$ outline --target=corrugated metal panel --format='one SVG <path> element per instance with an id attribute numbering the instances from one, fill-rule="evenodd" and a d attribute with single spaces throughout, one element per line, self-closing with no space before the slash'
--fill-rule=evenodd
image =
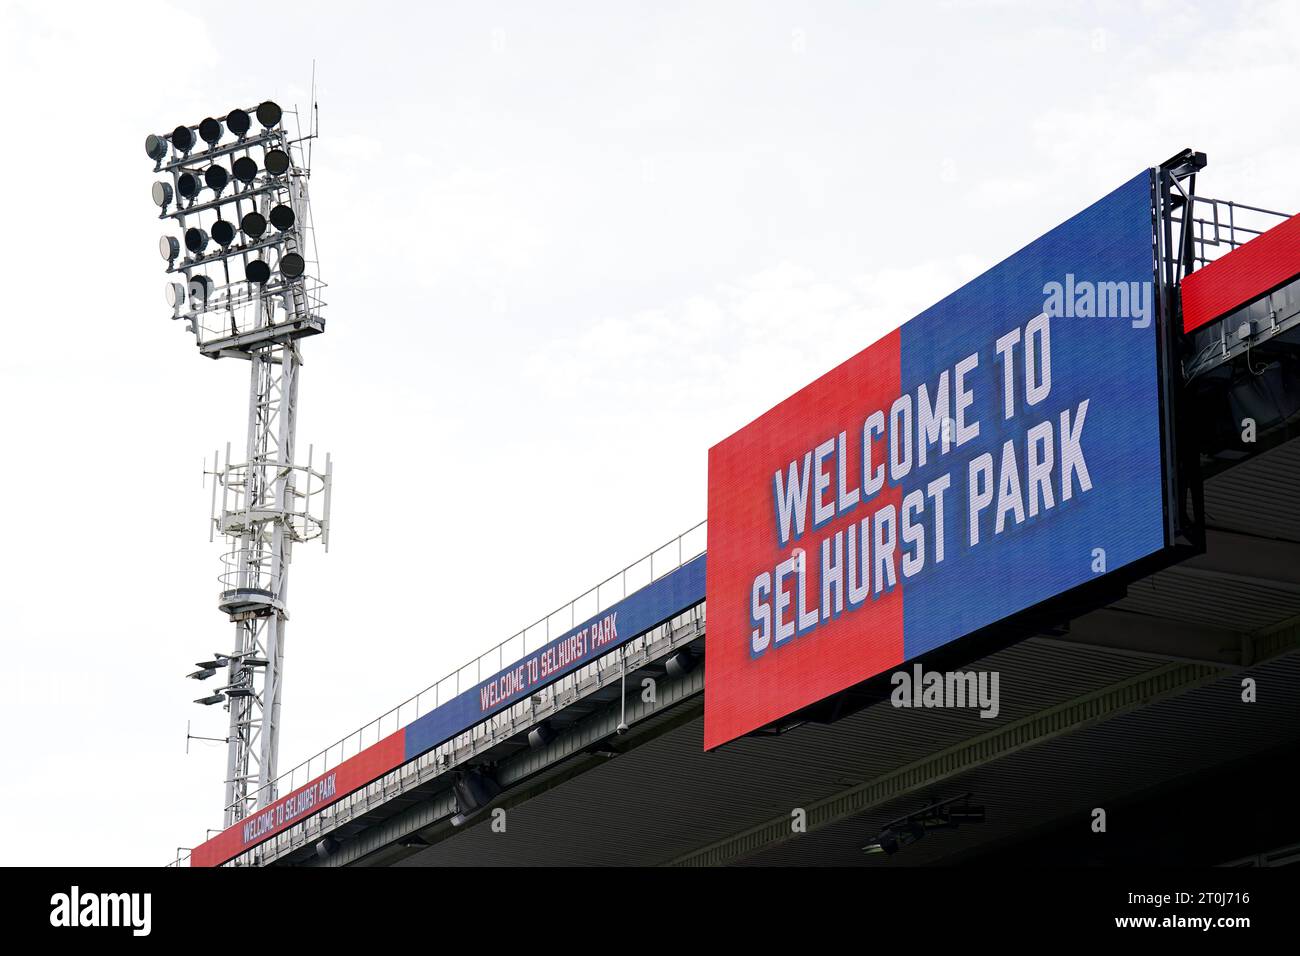
<path id="1" fill-rule="evenodd" d="M 1260 536 L 1300 541 L 1300 440 L 1291 440 L 1216 476 L 1206 483 L 1205 494 L 1206 521 L 1210 526 L 1236 530 Z"/>
<path id="2" fill-rule="evenodd" d="M 1300 594 L 1276 589 L 1263 585 L 1231 580 L 1210 580 L 1181 572 L 1176 567 L 1150 577 L 1130 587 L 1127 597 L 1112 605 L 1117 609 L 1160 617 L 1171 620 L 1215 626 L 1235 631 L 1255 631 L 1300 614 Z"/>

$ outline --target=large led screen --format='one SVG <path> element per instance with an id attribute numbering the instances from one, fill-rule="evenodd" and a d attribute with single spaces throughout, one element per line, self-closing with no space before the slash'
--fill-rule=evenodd
<path id="1" fill-rule="evenodd" d="M 798 392 L 709 450 L 705 747 L 711 749 L 854 685 L 1159 551 L 1167 545 L 1151 175 L 1146 171 Z"/>

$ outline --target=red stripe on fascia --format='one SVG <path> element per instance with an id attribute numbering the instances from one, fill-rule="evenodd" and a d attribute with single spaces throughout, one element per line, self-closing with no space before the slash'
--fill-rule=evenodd
<path id="1" fill-rule="evenodd" d="M 1300 215 L 1296 215 L 1183 279 L 1181 287 L 1184 332 L 1193 331 L 1262 296 L 1300 275 Z"/>
<path id="2" fill-rule="evenodd" d="M 190 865 L 196 867 L 218 866 L 311 816 L 377 779 L 405 762 L 405 727 L 368 747 L 261 810 L 257 811 L 191 851 Z M 332 776 L 333 786 L 328 796 L 317 799 L 306 812 L 290 813 L 281 822 L 258 828 L 255 836 L 245 839 L 245 827 L 269 811 L 274 816 L 281 807 L 290 807 L 305 793 L 318 787 Z"/>

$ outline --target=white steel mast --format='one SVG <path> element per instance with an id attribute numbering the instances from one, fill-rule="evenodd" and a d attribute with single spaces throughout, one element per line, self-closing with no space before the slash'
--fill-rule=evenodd
<path id="1" fill-rule="evenodd" d="M 228 827 L 275 799 L 290 565 L 294 543 L 320 538 L 328 551 L 332 467 L 329 455 L 318 469 L 309 448 L 305 465 L 297 463 L 295 448 L 302 338 L 324 332 L 321 293 L 302 145 L 316 134 L 290 140 L 278 105 L 269 102 L 146 139 L 146 148 L 158 171 L 171 176 L 155 183 L 154 196 L 162 219 L 174 222 L 181 239 L 164 235 L 159 245 L 169 273 L 184 281 L 170 283 L 167 297 L 175 318 L 184 320 L 204 357 L 245 359 L 250 365 L 246 443 L 242 460 L 236 460 L 229 445 L 212 460 L 212 532 L 226 539 L 218 607 L 235 626 L 233 649 L 202 662 L 191 677 L 204 681 L 224 669 L 225 684 L 197 703 L 225 706 L 229 713 L 223 825 Z M 262 129 L 253 133 L 253 116 Z"/>

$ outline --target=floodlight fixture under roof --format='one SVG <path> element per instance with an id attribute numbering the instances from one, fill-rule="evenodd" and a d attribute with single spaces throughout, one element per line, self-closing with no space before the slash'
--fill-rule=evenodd
<path id="1" fill-rule="evenodd" d="M 967 794 L 942 800 L 932 800 L 924 807 L 915 813 L 890 821 L 873 840 L 860 848 L 865 852 L 893 854 L 922 838 L 929 830 L 955 829 L 962 823 L 984 822 L 984 807 L 970 805 L 971 793 Z"/>
<path id="2" fill-rule="evenodd" d="M 528 733 L 527 737 L 530 747 L 534 749 L 540 749 L 551 743 L 556 738 L 556 733 L 552 727 L 544 722 L 533 727 Z"/>
<path id="3" fill-rule="evenodd" d="M 295 221 L 295 216 L 291 207 L 283 204 L 279 204 L 272 208 L 269 214 L 269 220 L 272 226 L 278 231 L 283 232 L 292 228 Z"/>
<path id="4" fill-rule="evenodd" d="M 165 137 L 154 134 L 149 134 L 146 138 L 146 152 L 150 159 L 159 162 L 166 156 L 168 145 Z"/>
<path id="5" fill-rule="evenodd" d="M 219 219 L 213 222 L 210 232 L 211 238 L 223 247 L 229 247 L 233 242 L 236 235 L 236 230 L 234 225 L 228 221 L 223 219 Z"/>
<path id="6" fill-rule="evenodd" d="M 251 127 L 250 117 L 246 111 L 237 108 L 230 111 L 226 118 L 226 124 L 229 130 L 236 136 L 241 138 L 246 135 Z"/>
<path id="7" fill-rule="evenodd" d="M 902 849 L 916 842 L 925 835 L 925 829 L 918 824 L 909 824 L 905 826 L 888 826 L 872 841 L 861 848 L 865 853 L 883 853 L 892 856 Z"/>
<path id="8" fill-rule="evenodd" d="M 265 128 L 269 129 L 279 124 L 282 116 L 282 111 L 278 104 L 272 101 L 268 100 L 260 104 L 256 110 L 256 115 L 259 123 Z"/>
<path id="9" fill-rule="evenodd" d="M 152 186 L 152 201 L 163 210 L 171 203 L 173 196 L 173 192 L 171 184 L 157 180 Z"/>
<path id="10" fill-rule="evenodd" d="M 983 823 L 986 819 L 985 806 L 964 805 L 951 808 L 948 812 L 948 817 L 953 824 L 964 823 Z"/>
<path id="11" fill-rule="evenodd" d="M 305 271 L 305 260 L 301 255 L 295 252 L 289 252 L 280 259 L 280 271 L 287 280 L 295 280 L 301 278 Z"/>
<path id="12" fill-rule="evenodd" d="M 194 133 L 191 129 L 185 126 L 178 126 L 173 131 L 171 138 L 171 142 L 178 152 L 185 154 L 189 153 L 193 146 L 195 141 Z"/>
<path id="13" fill-rule="evenodd" d="M 215 145 L 221 138 L 223 131 L 222 125 L 219 121 L 212 117 L 208 117 L 201 121 L 198 127 L 198 132 L 201 139 L 208 143 L 210 147 Z"/>
<path id="14" fill-rule="evenodd" d="M 886 828 L 869 843 L 860 848 L 867 853 L 884 853 L 891 856 L 899 851 L 900 845 L 898 832 L 890 828 Z"/>
<path id="15" fill-rule="evenodd" d="M 260 259 L 255 259 L 247 263 L 245 270 L 246 279 L 250 282 L 255 284 L 262 285 L 269 281 L 271 273 L 269 265 L 264 261 Z"/>
<path id="16" fill-rule="evenodd" d="M 232 165 L 232 172 L 235 179 L 246 184 L 251 183 L 256 177 L 258 170 L 257 162 L 248 156 L 243 156 L 235 159 Z"/>
<path id="17" fill-rule="evenodd" d="M 273 176 L 281 176 L 288 172 L 290 165 L 290 158 L 286 152 L 274 147 L 266 152 L 264 162 L 266 170 Z"/>

